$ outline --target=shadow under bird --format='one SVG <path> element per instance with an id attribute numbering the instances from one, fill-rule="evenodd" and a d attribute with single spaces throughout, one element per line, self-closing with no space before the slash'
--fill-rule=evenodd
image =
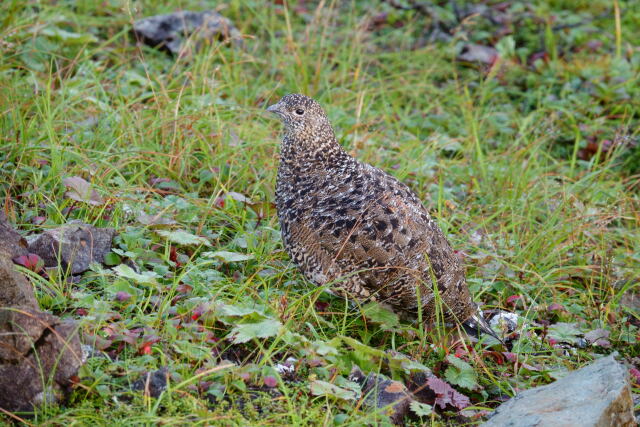
<path id="1" fill-rule="evenodd" d="M 284 246 L 293 261 L 309 280 L 341 296 L 360 301 L 378 301 L 399 314 L 416 317 L 420 309 L 425 322 L 435 322 L 439 307 L 444 321 L 459 321 L 468 328 L 478 329 L 497 338 L 470 296 L 463 268 L 440 228 L 412 190 L 394 177 L 379 169 L 355 159 L 340 146 L 330 122 L 321 106 L 313 99 L 301 94 L 289 94 L 266 110 L 278 115 L 284 124 L 284 129 L 276 189 L 276 203 Z"/>

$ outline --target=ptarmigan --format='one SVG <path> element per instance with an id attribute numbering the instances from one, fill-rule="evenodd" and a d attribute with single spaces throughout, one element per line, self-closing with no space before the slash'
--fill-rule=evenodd
<path id="1" fill-rule="evenodd" d="M 440 306 L 445 319 L 469 324 L 495 336 L 482 317 L 468 290 L 463 269 L 440 228 L 411 189 L 392 176 L 349 155 L 338 143 L 329 120 L 321 107 L 315 100 L 301 94 L 289 94 L 267 109 L 280 117 L 285 126 L 276 186 L 276 203 L 284 246 L 294 262 L 309 280 L 341 296 L 360 301 L 374 300 L 389 306 L 400 314 L 416 315 L 421 306 L 423 319 L 430 321 L 436 320 L 436 307 Z"/>

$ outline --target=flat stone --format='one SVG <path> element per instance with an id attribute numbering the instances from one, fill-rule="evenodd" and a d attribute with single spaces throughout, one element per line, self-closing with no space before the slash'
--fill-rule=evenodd
<path id="1" fill-rule="evenodd" d="M 191 11 L 180 11 L 174 13 L 143 18 L 135 22 L 133 28 L 134 35 L 148 45 L 166 50 L 172 54 L 177 55 L 185 51 L 185 42 L 190 38 L 198 43 L 203 41 L 230 40 L 237 44 L 242 44 L 241 34 L 231 21 L 214 11 L 195 12 Z"/>
<path id="2" fill-rule="evenodd" d="M 0 307 L 8 307 L 13 306 L 33 308 L 34 309 L 38 307 L 33 288 L 27 279 L 16 270 L 12 259 L 19 256 L 23 256 L 28 254 L 27 243 L 25 239 L 18 233 L 13 228 L 7 219 L 3 211 L 0 208 Z"/>
<path id="3" fill-rule="evenodd" d="M 75 375 L 83 362 L 82 353 L 75 323 L 62 320 L 50 314 L 43 313 L 36 309 L 9 307 L 0 307 L 0 391 L 0 407 L 10 411 L 31 411 L 37 406 L 44 403 L 52 404 L 66 391 L 71 382 L 71 377 Z"/>
<path id="4" fill-rule="evenodd" d="M 403 383 L 384 377 L 386 376 L 370 373 L 365 376 L 360 369 L 355 366 L 350 374 L 349 379 L 361 385 L 364 405 L 371 408 L 383 409 L 385 414 L 388 415 L 393 424 L 399 425 L 404 423 L 405 417 L 410 414 L 410 406 L 414 399 L 412 394 Z"/>
<path id="5" fill-rule="evenodd" d="M 456 60 L 471 63 L 479 63 L 489 65 L 494 63 L 497 59 L 499 55 L 498 51 L 492 47 L 471 43 L 467 43 L 462 48 Z"/>
<path id="6" fill-rule="evenodd" d="M 9 222 L 2 208 L 0 208 L 0 251 L 6 252 L 11 259 L 20 256 L 28 255 L 27 245 L 28 246 L 27 242 L 13 227 Z"/>
<path id="7" fill-rule="evenodd" d="M 636 426 L 633 411 L 633 405 L 627 369 L 611 355 L 600 359 L 587 366 L 572 372 L 563 378 L 551 384 L 527 390 L 499 406 L 487 422 L 482 425 L 488 427 L 509 426 L 513 427 L 578 426 L 585 427 Z"/>
<path id="8" fill-rule="evenodd" d="M 0 240 L 0 408 L 10 411 L 32 411 L 37 405 L 55 403 L 66 390 L 71 378 L 75 375 L 83 362 L 82 353 L 75 322 L 62 320 L 51 314 L 40 312 L 31 283 L 15 269 L 11 257 L 23 255 L 11 244 L 19 241 L 11 228 L 0 219 L 0 234 L 7 239 Z M 17 243 L 20 251 L 23 243 Z"/>
<path id="9" fill-rule="evenodd" d="M 35 309 L 38 307 L 33 287 L 27 279 L 15 269 L 15 266 L 11 258 L 11 254 L 0 249 L 0 307 L 25 307 Z"/>
<path id="10" fill-rule="evenodd" d="M 48 230 L 39 235 L 29 237 L 29 252 L 37 254 L 44 262 L 46 267 L 56 267 L 60 266 L 63 270 L 75 275 L 87 271 L 92 262 L 102 263 L 106 254 L 110 251 L 113 238 L 115 234 L 115 230 L 111 228 L 99 228 L 83 223 L 71 222 L 60 227 Z"/>
<path id="11" fill-rule="evenodd" d="M 140 378 L 134 382 L 131 388 L 135 391 L 143 391 L 145 395 L 148 395 L 155 398 L 159 397 L 162 392 L 167 389 L 167 382 L 168 370 L 165 366 L 155 371 L 146 373 Z"/>

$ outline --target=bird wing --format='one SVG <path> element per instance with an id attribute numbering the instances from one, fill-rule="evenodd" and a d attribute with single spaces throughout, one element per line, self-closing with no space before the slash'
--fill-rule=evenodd
<path id="1" fill-rule="evenodd" d="M 348 290 L 355 288 L 361 293 L 355 297 L 365 297 L 398 306 L 407 311 L 415 311 L 420 299 L 423 306 L 433 299 L 431 270 L 437 280 L 439 290 L 444 290 L 449 283 L 439 280 L 446 270 L 456 266 L 456 261 L 451 259 L 453 252 L 436 223 L 430 217 L 421 202 L 409 188 L 384 172 L 372 168 L 368 172 L 373 175 L 362 181 L 362 188 L 355 192 L 338 192 L 331 194 L 311 210 L 311 217 L 316 219 L 314 232 L 318 247 L 333 260 L 333 269 L 351 282 L 357 281 L 359 286 L 345 284 Z"/>

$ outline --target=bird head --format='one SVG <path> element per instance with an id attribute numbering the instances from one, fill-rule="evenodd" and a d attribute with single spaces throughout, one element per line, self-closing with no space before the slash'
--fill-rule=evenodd
<path id="1" fill-rule="evenodd" d="M 333 135 L 330 123 L 320 104 L 311 98 L 300 94 L 288 94 L 283 97 L 275 104 L 268 107 L 267 111 L 274 113 L 283 121 L 285 128 L 285 133 L 291 136 L 301 138 L 316 136 L 326 134 L 327 130 Z"/>

